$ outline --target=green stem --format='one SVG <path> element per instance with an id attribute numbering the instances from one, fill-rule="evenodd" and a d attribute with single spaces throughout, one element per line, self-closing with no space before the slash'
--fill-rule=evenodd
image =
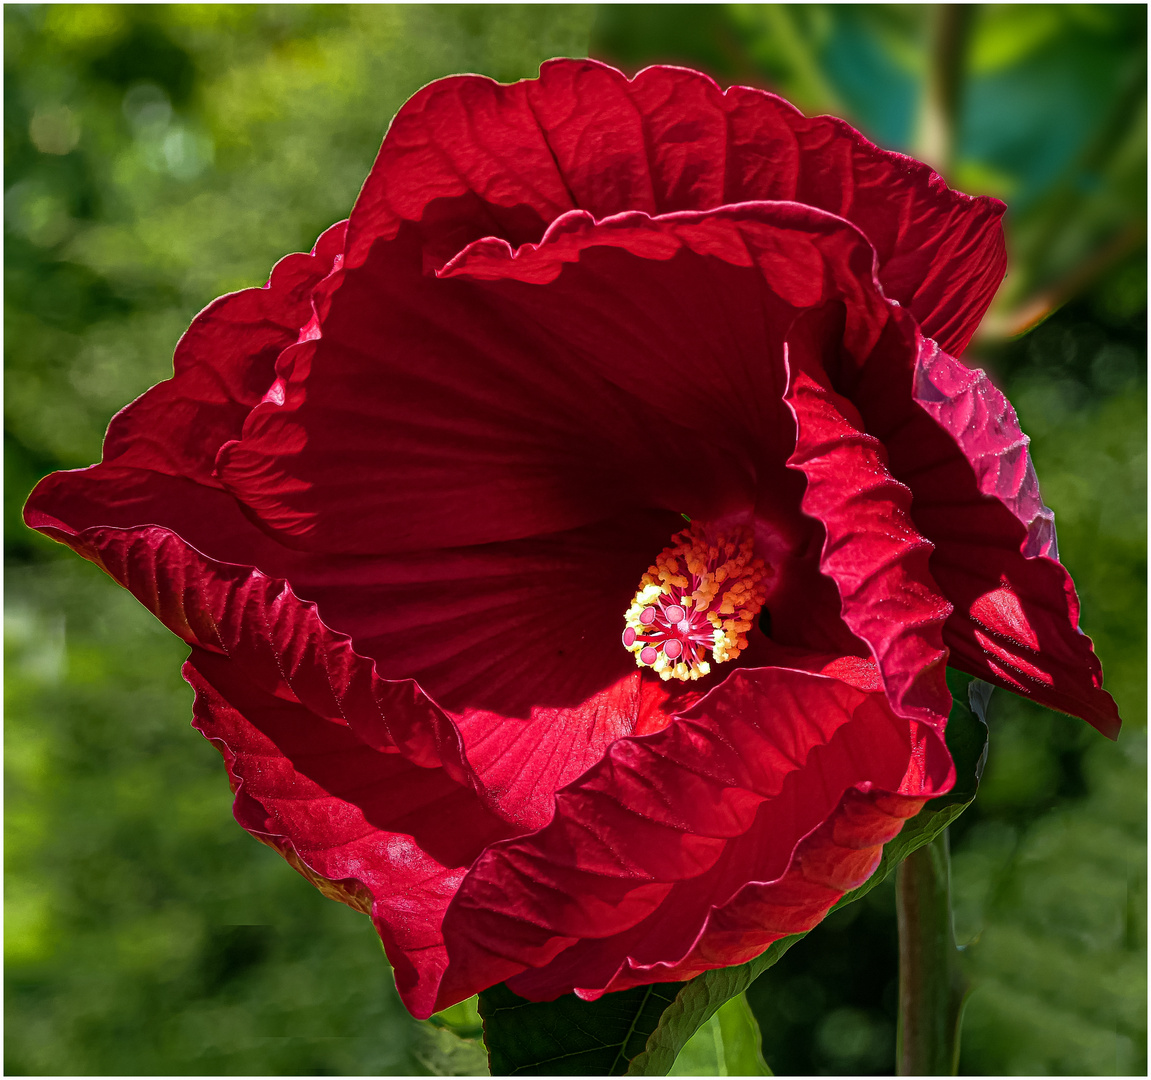
<path id="1" fill-rule="evenodd" d="M 911 854 L 897 869 L 896 884 L 900 966 L 897 1050 L 897 1075 L 956 1075 L 958 1065 L 960 1020 L 968 986 L 959 968 L 950 907 L 950 860 L 947 830 L 934 840 Z"/>

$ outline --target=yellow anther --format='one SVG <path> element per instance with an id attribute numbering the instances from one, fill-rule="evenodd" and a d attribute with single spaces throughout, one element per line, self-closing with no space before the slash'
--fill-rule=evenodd
<path id="1" fill-rule="evenodd" d="M 746 526 L 719 534 L 696 521 L 674 536 L 670 545 L 659 554 L 642 578 L 639 589 L 625 615 L 626 626 L 635 633 L 629 648 L 640 667 L 649 666 L 663 679 L 696 680 L 710 673 L 711 666 L 704 658 L 710 650 L 714 663 L 736 658 L 747 646 L 746 633 L 751 629 L 766 598 L 765 580 L 770 572 L 761 558 L 754 557 L 754 540 Z M 672 606 L 682 606 L 685 615 L 673 624 L 665 613 Z M 664 649 L 674 643 L 674 657 L 669 659 Z M 651 608 L 646 624 L 641 618 Z M 641 658 L 646 651 L 648 664 Z"/>

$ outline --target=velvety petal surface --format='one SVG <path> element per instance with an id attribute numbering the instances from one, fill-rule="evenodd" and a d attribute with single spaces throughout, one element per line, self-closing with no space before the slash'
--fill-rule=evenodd
<path id="1" fill-rule="evenodd" d="M 798 771 L 788 776 L 777 799 L 762 804 L 751 830 L 729 842 L 717 864 L 706 874 L 677 883 L 659 908 L 641 923 L 619 935 L 616 941 L 579 941 L 542 969 L 531 969 L 509 981 L 524 996 L 547 996 L 557 983 L 569 978 L 577 991 L 587 998 L 649 982 L 688 979 L 708 969 L 741 963 L 753 958 L 778 938 L 808 930 L 822 919 L 830 905 L 871 876 L 883 847 L 922 806 L 924 799 L 949 789 L 954 781 L 951 763 L 938 734 L 927 725 L 910 726 L 910 753 L 898 795 L 882 792 L 867 782 L 847 790 L 838 806 L 817 829 L 801 839 L 782 877 L 763 881 L 781 823 L 802 819 L 803 785 L 811 778 Z M 823 656 L 769 645 L 762 654 L 778 668 L 824 675 L 871 694 L 882 704 L 882 682 L 873 662 L 854 657 Z M 732 895 L 733 885 L 750 876 L 751 880 Z M 677 912 L 692 912 L 695 917 L 680 921 Z"/>
<path id="2" fill-rule="evenodd" d="M 213 475 L 214 457 L 223 443 L 240 435 L 245 418 L 273 384 L 276 360 L 282 350 L 296 342 L 314 314 L 311 295 L 316 286 L 341 263 L 346 221 L 325 230 L 310 254 L 289 254 L 275 266 L 265 287 L 247 289 L 217 299 L 196 317 L 175 348 L 173 377 L 152 388 L 112 418 L 103 447 L 103 461 L 194 479 L 201 484 L 219 486 Z"/>
<path id="3" fill-rule="evenodd" d="M 346 725 L 317 715 L 301 703 L 256 687 L 245 669 L 222 656 L 196 648 L 184 672 L 196 692 L 195 726 L 222 749 L 236 795 L 235 813 L 240 825 L 280 850 L 308 877 L 353 906 L 367 905 L 383 939 L 402 994 L 414 1012 L 428 1015 L 446 956 L 441 929 L 442 917 L 468 866 L 488 844 L 509 834 L 507 824 L 478 806 L 474 792 L 450 779 L 443 769 L 421 768 L 398 753 L 383 753 L 362 743 Z"/>
<path id="4" fill-rule="evenodd" d="M 552 817 L 554 792 L 596 762 L 614 739 L 664 727 L 674 709 L 700 696 L 696 689 L 642 677 L 621 642 L 622 616 L 648 563 L 682 521 L 651 513 L 628 515 L 593 527 L 538 538 L 416 556 L 409 555 L 373 560 L 380 568 L 381 585 L 341 594 L 342 607 L 326 606 L 341 626 L 348 601 L 356 605 L 357 646 L 377 658 L 377 669 L 388 678 L 411 674 L 456 723 L 468 763 L 485 795 L 500 812 L 524 828 L 539 827 Z"/>
<path id="5" fill-rule="evenodd" d="M 252 568 L 210 561 L 169 530 L 151 525 L 128 529 L 95 526 L 77 532 L 48 521 L 42 510 L 29 513 L 39 527 L 99 564 L 195 649 L 185 673 L 198 691 L 198 727 L 222 746 L 237 792 L 236 815 L 241 824 L 277 847 L 310 879 L 335 883 L 324 891 L 359 907 L 368 900 L 413 1010 L 426 1009 L 427 979 L 434 985 L 443 959 L 438 923 L 465 869 L 488 844 L 517 831 L 478 796 L 464 767 L 455 729 L 410 682 L 387 683 L 374 675 L 370 662 L 354 652 L 348 640 L 321 624 L 313 605 L 297 600 L 290 587 Z M 409 734 L 406 757 L 391 740 L 391 733 Z M 441 752 L 456 768 L 444 769 L 438 759 Z"/>
<path id="6" fill-rule="evenodd" d="M 82 472 L 58 474 L 42 483 L 29 505 L 28 521 L 102 566 L 191 644 L 224 649 L 260 686 L 273 687 L 286 670 L 294 690 L 320 715 L 344 717 L 361 738 L 376 746 L 395 746 L 423 765 L 444 763 L 454 776 L 472 785 L 489 806 L 519 827 L 538 827 L 552 816 L 553 792 L 593 764 L 614 738 L 665 727 L 673 710 L 699 697 L 698 690 L 642 678 L 621 642 L 622 615 L 646 566 L 683 519 L 640 513 L 575 532 L 498 545 L 392 557 L 319 558 L 280 547 L 249 523 L 226 493 L 155 473 L 103 465 Z"/>
<path id="7" fill-rule="evenodd" d="M 757 548 L 775 569 L 768 601 L 774 633 L 781 641 L 851 651 L 860 643 L 840 618 L 840 601 L 819 563 L 823 538 L 811 515 L 799 513 L 805 480 L 785 466 L 795 447 L 795 420 L 787 406 L 787 349 L 806 342 L 804 327 L 816 325 L 827 331 L 821 349 L 854 357 L 856 364 L 892 365 L 910 372 L 914 351 L 901 341 L 894 350 L 877 351 L 893 313 L 874 281 L 874 251 L 859 231 L 836 217 L 788 202 L 728 207 L 710 214 L 623 214 L 598 222 L 583 212 L 569 214 L 555 223 L 540 244 L 513 249 L 501 240 L 483 240 L 467 248 L 441 272 L 474 280 L 489 305 L 505 305 L 525 321 L 539 320 L 563 338 L 589 367 L 662 415 L 677 417 L 696 446 L 717 443 L 731 447 L 731 459 L 754 463 Z M 694 518 L 709 518 L 687 488 L 678 507 Z M 648 473 L 658 477 L 664 464 L 653 452 Z"/>
<path id="8" fill-rule="evenodd" d="M 256 772 L 272 786 L 252 786 L 236 805 L 240 823 L 269 839 L 309 878 L 338 883 L 325 891 L 360 904 L 370 897 L 412 1008 L 422 1013 L 432 1008 L 431 990 L 443 961 L 435 926 L 440 905 L 457 885 L 457 871 L 427 852 L 412 892 L 393 902 L 380 877 L 357 872 L 357 861 L 380 836 L 352 837 L 366 804 L 357 783 L 373 784 L 377 764 L 387 788 L 396 770 L 416 767 L 388 748 L 363 743 L 356 728 L 378 734 L 380 729 L 352 722 L 373 709 L 391 719 L 404 702 L 365 698 L 355 679 L 343 677 L 339 642 L 282 643 L 286 625 L 299 620 L 301 604 L 285 588 L 264 581 L 260 574 L 231 566 L 213 567 L 169 532 L 153 527 L 133 531 L 94 527 L 67 538 L 140 596 L 175 630 L 198 645 L 195 668 L 226 701 L 202 706 L 218 716 L 227 714 L 230 753 L 240 758 L 282 754 L 292 762 Z M 307 760 L 310 745 L 329 746 L 341 764 L 334 774 Z M 454 785 L 474 802 L 460 817 L 476 827 L 496 819 L 483 817 L 466 786 Z M 853 751 L 847 755 L 871 773 L 871 742 L 861 757 Z M 244 725 L 280 742 L 274 752 Z M 451 779 L 443 770 L 424 769 L 415 778 L 443 773 L 445 788 Z M 222 585 L 220 576 L 239 575 L 240 587 Z M 245 766 L 232 764 L 234 780 L 241 784 Z M 252 617 L 267 630 L 252 640 Z M 390 851 L 409 850 L 389 838 Z M 249 641 L 237 636 L 237 627 L 246 627 Z M 464 828 L 457 838 L 466 844 L 471 834 Z M 315 732 L 306 726 L 313 722 L 324 725 Z M 330 846 L 337 853 L 321 858 Z M 335 832 L 324 833 L 330 821 Z"/>
<path id="9" fill-rule="evenodd" d="M 928 570 L 932 546 L 912 524 L 912 491 L 890 475 L 882 442 L 867 432 L 856 407 L 833 390 L 824 369 L 824 352 L 836 345 L 825 337 L 826 319 L 817 332 L 799 325 L 791 336 L 791 379 L 786 400 L 795 414 L 797 438 L 789 466 L 801 472 L 808 483 L 800 505 L 824 525 L 825 537 L 820 563 L 824 573 L 836 583 L 842 602 L 842 619 L 871 648 L 894 708 L 901 716 L 939 724 L 950 712 L 951 696 L 945 681 L 946 649 L 943 642 L 943 626 L 953 609 Z"/>
<path id="10" fill-rule="evenodd" d="M 718 502 L 751 502 L 748 469 L 726 451 L 689 438 L 675 417 L 661 416 L 592 369 L 559 334 L 535 321 L 513 318 L 467 281 L 444 280 L 418 272 L 415 236 L 407 233 L 354 272 L 345 271 L 322 321 L 321 336 L 281 358 L 280 395 L 252 410 L 240 439 L 223 447 L 217 460 L 217 474 L 261 526 L 289 545 L 326 554 L 416 551 L 517 539 L 587 525 L 640 506 L 680 511 L 681 491 L 710 492 Z M 666 464 L 654 477 L 640 465 L 647 453 Z"/>
<path id="11" fill-rule="evenodd" d="M 749 962 L 780 938 L 813 929 L 845 893 L 863 884 L 877 868 L 884 844 L 896 836 L 907 819 L 922 809 L 925 799 L 851 787 L 826 821 L 800 841 L 785 872 L 775 881 L 746 883 L 729 901 L 722 900 L 730 886 L 761 854 L 764 842 L 757 827 L 727 846 L 722 861 L 709 875 L 678 884 L 658 911 L 630 935 L 626 959 L 606 986 L 586 977 L 580 952 L 593 951 L 581 942 L 542 970 L 529 972 L 510 981 L 514 990 L 529 997 L 533 985 L 553 984 L 560 971 L 577 981 L 576 992 L 586 999 L 648 983 L 687 980 L 707 970 Z M 660 930 L 683 904 L 694 910 L 710 905 L 703 928 L 689 950 L 676 961 L 661 958 L 675 953 L 658 951 L 667 933 Z"/>
<path id="12" fill-rule="evenodd" d="M 914 405 L 907 406 L 907 390 L 885 378 L 863 379 L 850 395 L 888 452 L 892 473 L 913 491 L 912 516 L 916 526 L 936 547 L 930 561 L 931 574 L 956 609 L 946 624 L 944 639 L 954 666 L 1048 706 L 1083 718 L 1112 738 L 1120 727 L 1115 701 L 1102 688 L 1101 670 L 1089 638 L 1078 629 L 1079 605 L 1069 574 L 1057 561 L 1053 517 L 1041 501 L 1027 443 L 1011 405 L 981 371 L 973 371 L 928 341 L 921 341 L 913 376 Z"/>
<path id="13" fill-rule="evenodd" d="M 351 219 L 350 261 L 358 265 L 375 241 L 392 239 L 404 221 L 419 222 L 428 265 L 444 261 L 470 242 L 489 234 L 517 244 L 538 240 L 546 226 L 568 209 L 585 209 L 599 219 L 632 209 L 658 214 L 760 200 L 794 201 L 829 211 L 860 226 L 879 253 L 879 277 L 887 294 L 912 311 L 927 333 L 955 353 L 963 350 L 1006 270 L 999 201 L 954 193 L 930 168 L 901 155 L 881 151 L 846 124 L 828 117 L 806 118 L 779 97 L 740 86 L 724 92 L 708 77 L 680 68 L 652 66 L 628 81 L 619 71 L 594 61 L 558 60 L 543 64 L 539 79 L 503 86 L 469 75 L 440 81 L 417 93 L 397 114 Z"/>
<path id="14" fill-rule="evenodd" d="M 319 605 L 326 623 L 353 637 L 360 656 L 375 659 L 378 671 L 410 686 L 403 708 L 390 709 L 385 732 L 377 715 L 371 738 L 398 743 L 420 760 L 436 760 L 442 741 L 459 744 L 462 729 L 477 765 L 457 764 L 505 812 L 522 822 L 545 820 L 551 813 L 551 793 L 597 758 L 603 745 L 621 733 L 658 728 L 667 722 L 667 690 L 640 686 L 633 660 L 618 646 L 620 616 L 645 568 L 681 520 L 640 515 L 601 525 L 582 535 L 528 541 L 504 550 L 490 547 L 373 561 L 328 555 L 317 559 L 283 547 L 250 526 L 230 497 L 203 488 L 217 483 L 201 459 L 211 459 L 222 441 L 238 435 L 242 419 L 273 382 L 276 349 L 311 340 L 316 319 L 309 291 L 339 264 L 343 225 L 327 231 L 312 256 L 291 256 L 278 265 L 268 286 L 223 298 L 200 315 L 177 349 L 176 374 L 114 418 L 105 445 L 105 466 L 49 478 L 29 501 L 30 523 L 71 534 L 97 524 L 129 529 L 143 522 L 168 527 L 179 537 L 164 549 L 179 551 L 182 541 L 214 558 L 291 581 L 296 592 Z M 425 700 L 412 678 L 453 710 L 458 731 Z M 559 612 L 563 626 L 555 636 L 542 630 Z M 549 692 L 542 699 L 529 690 L 542 677 Z M 448 747 L 448 758 L 460 759 L 461 747 Z M 169 479 L 182 471 L 198 483 Z"/>
<path id="15" fill-rule="evenodd" d="M 903 786 L 913 754 L 908 724 L 892 713 L 884 695 L 830 677 L 781 668 L 739 670 L 661 733 L 614 742 L 601 763 L 558 794 L 556 816 L 546 828 L 520 839 L 492 846 L 469 872 L 444 922 L 450 961 L 439 999 L 442 1005 L 468 995 L 487 982 L 541 968 L 522 982 L 535 996 L 548 997 L 575 988 L 603 990 L 635 948 L 661 960 L 690 952 L 712 907 L 727 903 L 753 876 L 766 882 L 784 876 L 798 841 L 832 814 L 847 789 L 863 781 L 894 792 Z M 950 763 L 945 752 L 931 756 L 937 786 L 951 782 Z M 578 948 L 578 964 L 557 963 L 553 977 L 547 965 L 570 948 Z M 724 858 L 731 844 L 746 844 L 734 858 Z M 593 971 L 598 986 L 585 979 Z"/>
<path id="16" fill-rule="evenodd" d="M 188 644 L 229 657 L 258 687 L 297 698 L 316 714 L 346 723 L 368 744 L 384 750 L 399 747 L 416 762 L 430 766 L 443 764 L 464 783 L 468 775 L 455 726 L 408 680 L 389 683 L 376 677 L 370 660 L 357 653 L 348 637 L 325 626 L 314 604 L 300 599 L 288 583 L 251 565 L 216 560 L 201 553 L 169 526 L 116 524 L 115 517 L 144 507 L 163 510 L 183 496 L 183 508 L 190 517 L 203 509 L 205 535 L 218 524 L 222 538 L 252 550 L 252 528 L 243 533 L 242 519 L 223 494 L 169 477 L 161 499 L 133 490 L 134 499 L 99 501 L 98 466 L 76 484 L 76 474 L 58 474 L 41 483 L 25 512 L 29 523 L 101 567 Z M 121 487 L 133 471 L 110 469 L 103 479 L 109 488 Z M 108 524 L 94 524 L 83 520 L 85 513 L 112 521 Z M 55 509 L 68 516 L 68 522 L 52 516 Z"/>
<path id="17" fill-rule="evenodd" d="M 855 353 L 868 354 L 891 314 L 873 278 L 874 250 L 856 228 L 828 214 L 790 203 L 758 204 L 659 218 L 627 213 L 600 223 L 585 212 L 572 212 L 553 224 L 542 243 L 514 250 L 502 239 L 473 243 L 435 277 L 416 272 L 415 235 L 404 234 L 332 283 L 319 338 L 287 351 L 280 361 L 281 394 L 252 410 L 241 438 L 220 450 L 216 473 L 261 526 L 291 546 L 315 551 L 377 553 L 487 543 L 579 527 L 641 505 L 711 520 L 754 503 L 766 468 L 782 468 L 792 427 L 782 404 L 782 337 L 796 311 L 835 298 L 846 306 L 845 343 Z"/>

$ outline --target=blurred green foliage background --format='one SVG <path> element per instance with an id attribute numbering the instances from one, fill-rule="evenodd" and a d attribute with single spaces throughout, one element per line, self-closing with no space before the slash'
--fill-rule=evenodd
<path id="1" fill-rule="evenodd" d="M 633 70 L 659 59 L 699 66 L 720 80 L 778 89 L 806 111 L 841 114 L 882 145 L 923 156 L 959 188 L 1005 198 L 1012 270 L 967 362 L 987 366 L 1018 407 L 1092 635 L 1127 724 L 1116 745 L 1077 722 L 996 692 L 987 778 L 975 805 L 952 830 L 957 935 L 975 988 L 964 1023 L 963 1073 L 1105 1074 L 1146 1072 L 1146 508 L 1146 10 L 1143 5 L 927 6 L 6 6 L 5 13 L 6 1071 L 11 1074 L 278 1074 L 467 1073 L 481 1064 L 475 1047 L 406 1015 L 367 919 L 323 897 L 234 823 L 219 754 L 189 727 L 191 694 L 177 674 L 185 649 L 97 570 L 23 528 L 19 508 L 40 475 L 95 461 L 111 413 L 170 372 L 173 344 L 196 311 L 221 292 L 262 283 L 274 262 L 347 214 L 393 112 L 420 85 L 450 72 L 475 71 L 505 80 L 531 76 L 550 55 L 594 55 Z M 893 1063 L 896 958 L 891 886 L 833 915 L 747 993 L 776 1073 L 886 1073 Z M 701 1041 L 681 1055 L 680 1073 L 717 1071 Z"/>

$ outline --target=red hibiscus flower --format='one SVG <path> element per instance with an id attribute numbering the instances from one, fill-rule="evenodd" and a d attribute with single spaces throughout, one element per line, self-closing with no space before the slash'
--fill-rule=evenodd
<path id="1" fill-rule="evenodd" d="M 410 1010 L 421 1017 L 502 980 L 527 998 L 598 994 L 750 960 L 778 937 L 809 928 L 874 869 L 883 843 L 955 774 L 944 743 L 947 663 L 1116 733 L 1119 720 L 1101 679 L 1012 408 L 984 376 L 957 361 L 1005 271 L 1000 202 L 954 193 L 925 165 L 878 149 L 837 119 L 806 119 L 777 97 L 662 66 L 629 79 L 597 62 L 559 60 L 512 87 L 467 75 L 426 86 L 397 114 L 350 218 L 277 265 L 267 285 L 221 298 L 200 314 L 177 346 L 174 374 L 112 420 L 100 465 L 46 478 L 28 501 L 27 522 L 102 566 L 193 647 L 184 672 L 196 691 L 195 724 L 224 754 L 240 823 L 330 895 L 371 912 Z"/>

